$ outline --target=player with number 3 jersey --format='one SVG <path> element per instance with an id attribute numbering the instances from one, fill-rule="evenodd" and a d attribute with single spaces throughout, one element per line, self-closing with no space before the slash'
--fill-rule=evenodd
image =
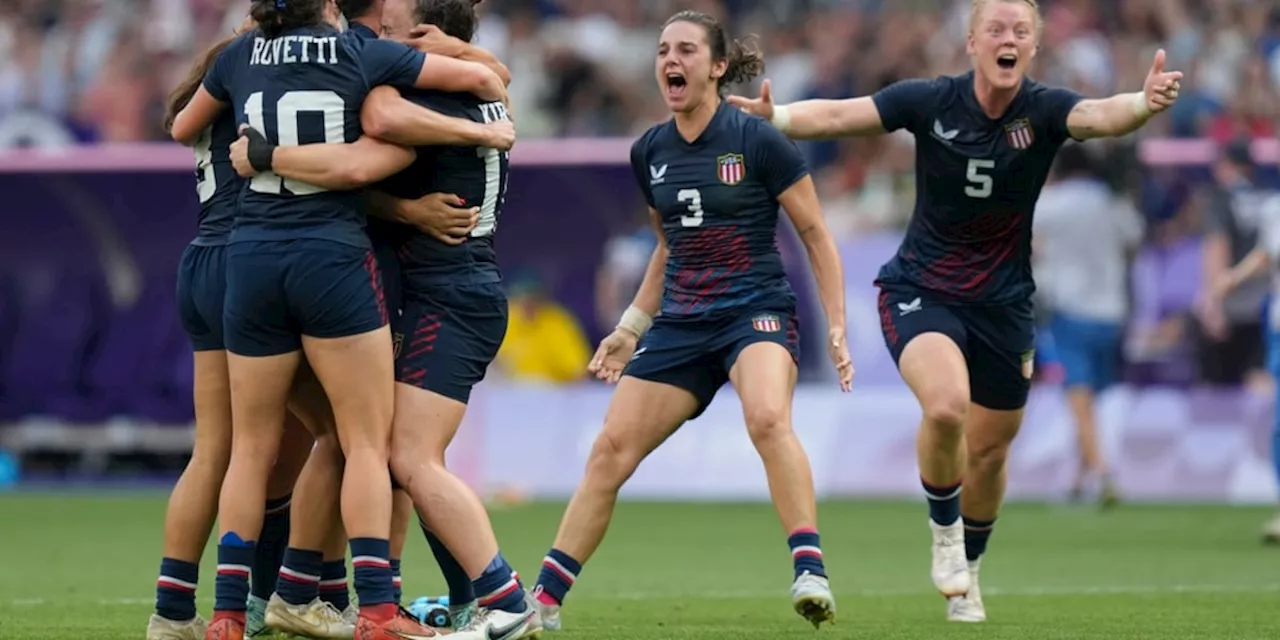
<path id="1" fill-rule="evenodd" d="M 589 367 L 598 377 L 618 385 L 587 464 L 586 472 L 563 518 L 553 547 L 545 558 L 535 591 L 546 628 L 559 628 L 559 609 L 585 562 L 602 542 L 619 489 L 643 459 L 684 423 L 702 413 L 725 382 L 731 381 L 741 400 L 749 434 L 764 463 L 774 505 L 787 533 L 794 569 L 791 596 L 796 611 L 815 626 L 835 618 L 835 605 L 821 557 L 813 483 L 807 456 L 791 426 L 791 409 L 799 352 L 795 298 L 786 279 L 776 242 L 779 204 L 788 214 L 810 255 L 829 329 L 827 346 L 843 390 L 849 390 L 853 373 L 845 341 L 844 290 L 839 255 L 823 220 L 813 181 L 797 148 L 766 121 L 729 106 L 721 96 L 725 85 L 750 80 L 764 67 L 759 52 L 727 39 L 717 20 L 705 14 L 685 10 L 668 19 L 657 47 L 654 73 L 674 118 L 649 130 L 632 146 L 632 168 L 660 238 L 635 301 L 597 351 Z"/>
<path id="2" fill-rule="evenodd" d="M 303 352 L 330 397 L 346 459 L 342 504 L 343 520 L 350 539 L 360 611 L 354 637 L 369 640 L 431 634 L 428 629 L 400 612 L 394 594 L 388 537 L 391 517 L 389 458 L 393 368 L 387 315 L 357 193 L 329 191 L 267 172 L 254 177 L 242 195 L 241 208 L 229 245 L 225 326 L 231 381 L 234 438 L 231 463 L 220 501 L 221 529 L 215 614 L 207 636 L 212 640 L 239 640 L 244 635 L 248 561 L 261 526 L 267 474 L 276 455 L 289 389 Z M 236 39 L 216 60 L 201 89 L 174 122 L 173 138 L 188 143 L 224 109 L 233 108 L 239 122 L 255 126 L 276 145 L 355 142 L 360 136 L 360 108 L 371 87 L 381 84 L 474 92 L 494 101 L 506 97 L 502 81 L 485 66 L 420 53 L 399 43 L 343 38 L 339 11 L 333 0 L 254 0 L 250 13 L 260 27 Z"/>
<path id="3" fill-rule="evenodd" d="M 766 85 L 759 99 L 729 98 L 744 110 L 767 118 L 793 138 L 811 139 L 876 134 L 905 128 L 916 137 L 917 202 L 913 218 L 898 254 L 879 272 L 880 312 L 885 341 L 922 408 L 923 419 L 916 445 L 921 478 L 928 499 L 933 536 L 931 580 L 948 601 L 948 619 L 976 623 L 986 617 L 977 582 L 979 566 L 1003 498 L 1007 454 L 1020 425 L 1030 385 L 1033 341 L 1031 250 L 1032 213 L 1056 153 L 1067 140 L 1127 135 L 1175 102 L 1182 73 L 1164 71 L 1165 52 L 1158 52 L 1141 91 L 1090 101 L 1070 90 L 1044 86 L 1025 76 L 1036 54 L 1043 25 L 1036 0 L 973 0 L 967 46 L 974 68 L 964 75 L 897 82 L 872 96 L 845 100 L 810 100 L 787 106 L 773 106 Z"/>

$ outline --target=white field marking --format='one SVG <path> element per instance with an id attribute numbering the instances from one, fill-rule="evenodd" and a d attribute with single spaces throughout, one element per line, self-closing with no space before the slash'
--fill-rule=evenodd
<path id="1" fill-rule="evenodd" d="M 984 596 L 1035 597 L 1070 596 L 1198 594 L 1239 594 L 1280 592 L 1280 583 L 1271 584 L 1245 585 L 1198 584 L 1102 586 L 1000 588 L 983 588 Z M 666 591 L 631 591 L 612 594 L 580 594 L 575 600 L 647 600 L 692 597 L 721 600 L 744 599 L 760 599 L 777 597 L 786 591 L 713 591 L 682 593 Z M 146 606 L 154 604 L 154 598 L 115 598 L 83 599 L 62 597 L 53 599 L 43 598 L 30 598 L 14 599 L 7 602 L 9 606 L 26 607 L 92 604 L 102 606 Z M 867 589 L 851 591 L 837 591 L 837 596 L 873 598 L 913 597 L 936 595 L 936 591 L 920 589 Z M 213 600 L 201 598 L 200 604 L 209 604 Z"/>

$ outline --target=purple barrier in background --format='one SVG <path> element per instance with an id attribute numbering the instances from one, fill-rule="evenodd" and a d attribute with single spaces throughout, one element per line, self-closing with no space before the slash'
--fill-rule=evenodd
<path id="1" fill-rule="evenodd" d="M 1126 499 L 1148 501 L 1271 502 L 1277 494 L 1269 457 L 1271 400 L 1246 393 L 1116 388 L 1100 397 L 1100 436 L 1121 490 Z M 484 383 L 473 397 L 468 416 L 450 453 L 451 466 L 477 489 L 543 498 L 566 498 L 580 481 L 590 447 L 601 426 L 611 391 L 598 385 L 556 389 Z M 920 409 L 905 387 L 859 388 L 845 395 L 831 383 L 799 389 L 794 408 L 794 425 L 811 459 L 817 491 L 823 496 L 915 496 L 920 493 L 914 442 Z M 768 500 L 768 487 L 762 466 L 743 426 L 740 405 L 731 390 L 725 389 L 701 418 L 687 424 L 645 461 L 623 490 L 627 497 L 659 499 Z M 1064 397 L 1054 388 L 1034 390 L 1023 427 L 1010 456 L 1009 485 L 1012 498 L 1053 499 L 1065 496 L 1077 468 L 1074 431 Z"/>
<path id="2" fill-rule="evenodd" d="M 0 383 L 0 421 L 30 414 L 50 414 L 69 421 L 89 423 L 120 414 L 175 424 L 190 420 L 190 354 L 176 315 L 174 296 L 175 267 L 194 232 L 197 210 L 190 151 L 173 145 L 136 145 L 0 154 Z M 513 156 L 515 164 L 498 238 L 500 260 L 505 270 L 531 269 L 542 277 L 551 293 L 579 317 L 593 341 L 601 337 L 594 308 L 594 278 L 608 237 L 630 231 L 645 211 L 627 162 L 629 143 L 559 141 L 523 144 Z M 790 272 L 807 275 L 807 261 L 788 223 L 779 239 Z M 820 340 L 806 339 L 805 374 L 825 362 Z M 809 276 L 794 278 L 802 310 L 813 306 Z M 802 332 L 812 337 L 821 314 L 801 312 Z"/>

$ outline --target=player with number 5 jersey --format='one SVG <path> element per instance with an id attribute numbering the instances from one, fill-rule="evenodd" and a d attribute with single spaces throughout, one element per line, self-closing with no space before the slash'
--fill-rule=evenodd
<path id="1" fill-rule="evenodd" d="M 828 325 L 827 347 L 843 390 L 849 390 L 853 372 L 845 341 L 844 289 L 840 257 L 824 222 L 814 184 L 799 150 L 764 119 L 743 113 L 722 100 L 724 86 L 753 79 L 764 67 L 759 52 L 727 38 L 714 17 L 686 10 L 668 19 L 657 46 L 654 75 L 674 118 L 649 130 L 632 146 L 631 165 L 660 240 L 634 301 L 593 357 L 589 367 L 600 379 L 618 383 L 582 480 L 562 520 L 553 548 L 546 556 L 535 592 L 546 628 L 559 628 L 559 609 L 581 569 L 603 539 L 619 489 L 644 458 L 687 421 L 699 416 L 726 382 L 732 382 L 741 401 L 749 435 L 764 464 L 773 502 L 785 531 L 793 562 L 791 595 L 794 610 L 815 626 L 834 618 L 835 607 L 820 549 L 813 483 L 808 458 L 791 426 L 791 409 L 799 352 L 795 297 L 786 278 L 776 240 L 779 206 L 786 210 L 809 254 Z"/>
<path id="2" fill-rule="evenodd" d="M 220 500 L 221 527 L 215 612 L 208 634 L 210 640 L 240 640 L 244 634 L 248 566 L 261 525 L 267 475 L 276 456 L 289 390 L 303 352 L 330 398 L 346 461 L 341 501 L 343 522 L 350 539 L 360 611 L 354 637 L 371 640 L 433 635 L 430 630 L 400 612 L 394 596 L 389 544 L 391 487 L 388 469 L 394 374 L 387 314 L 357 192 L 334 192 L 265 171 L 249 181 L 229 244 L 224 332 L 228 347 L 234 435 L 231 462 Z M 254 0 L 250 13 L 260 27 L 236 39 L 218 57 L 200 89 L 174 122 L 173 137 L 188 144 L 225 109 L 233 109 L 240 123 L 253 125 L 277 145 L 354 142 L 361 136 L 360 113 L 365 96 L 377 84 L 473 92 L 495 101 L 506 97 L 503 83 L 488 67 L 420 53 L 399 43 L 342 38 L 340 13 L 334 0 Z"/>
<path id="3" fill-rule="evenodd" d="M 880 313 L 885 342 L 921 406 L 923 417 L 916 446 L 921 479 L 928 501 L 933 537 L 931 579 L 948 601 L 949 620 L 975 623 L 987 617 L 977 583 L 979 567 L 1004 496 L 1006 455 L 1019 428 L 1030 386 L 1034 332 L 1032 310 L 1031 235 L 1033 210 L 1057 151 L 1070 139 L 1122 136 L 1134 131 L 1176 101 L 1181 73 L 1164 71 L 1165 52 L 1158 52 L 1141 91 L 1090 101 L 1070 90 L 1045 86 L 1025 76 L 1038 50 L 1043 24 L 1036 0 L 972 0 L 967 47 L 974 69 L 962 75 L 900 81 L 871 96 L 844 100 L 811 100 L 784 106 L 773 106 L 766 83 L 760 99 L 729 98 L 743 109 L 766 118 L 793 138 L 812 139 L 875 134 L 904 129 L 916 137 L 916 208 L 899 252 L 879 273 Z"/>

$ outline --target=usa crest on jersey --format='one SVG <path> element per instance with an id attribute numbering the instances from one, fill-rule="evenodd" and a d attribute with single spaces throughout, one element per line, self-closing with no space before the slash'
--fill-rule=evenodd
<path id="1" fill-rule="evenodd" d="M 752 320 L 752 325 L 755 331 L 769 333 L 780 331 L 782 327 L 780 319 L 777 315 L 769 314 L 756 315 Z"/>
<path id="2" fill-rule="evenodd" d="M 721 182 L 731 186 L 740 183 L 745 177 L 745 167 L 744 156 L 741 154 L 725 154 L 717 158 L 718 172 L 718 176 Z"/>
<path id="3" fill-rule="evenodd" d="M 1029 120 L 1024 118 L 1015 121 L 1005 126 L 1009 142 L 1012 147 L 1021 150 L 1029 148 L 1034 142 L 1034 133 Z"/>

